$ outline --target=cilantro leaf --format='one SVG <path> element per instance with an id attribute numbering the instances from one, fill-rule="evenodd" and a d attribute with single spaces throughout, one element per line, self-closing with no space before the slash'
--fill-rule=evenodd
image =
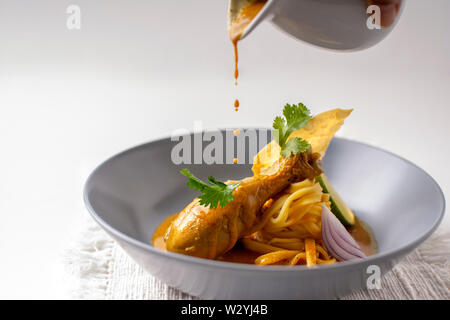
<path id="1" fill-rule="evenodd" d="M 289 157 L 291 154 L 294 155 L 307 151 L 311 146 L 308 141 L 301 139 L 303 138 L 296 137 L 288 140 L 288 142 L 282 147 L 281 151 L 281 155 L 284 157 Z"/>
<path id="2" fill-rule="evenodd" d="M 211 208 L 224 207 L 234 200 L 233 192 L 236 187 L 241 183 L 239 182 L 228 185 L 222 182 L 216 180 L 214 177 L 210 176 L 208 179 L 209 184 L 207 184 L 193 175 L 188 169 L 183 169 L 179 172 L 183 175 L 189 178 L 189 179 L 186 185 L 190 188 L 199 191 L 203 193 L 198 197 L 201 205 L 208 206 Z"/>
<path id="3" fill-rule="evenodd" d="M 285 119 L 281 117 L 277 116 L 274 120 L 273 124 L 274 132 L 274 138 L 280 146 L 284 144 L 285 140 L 286 132 L 287 128 Z"/>
<path id="4" fill-rule="evenodd" d="M 275 118 L 273 124 L 275 141 L 281 146 L 281 153 L 285 158 L 293 154 L 297 154 L 305 151 L 311 146 L 306 141 L 300 138 L 287 140 L 291 134 L 291 133 L 304 127 L 311 118 L 311 114 L 307 107 L 301 103 L 297 105 L 286 104 L 283 110 L 283 114 L 284 118 L 279 116 Z"/>

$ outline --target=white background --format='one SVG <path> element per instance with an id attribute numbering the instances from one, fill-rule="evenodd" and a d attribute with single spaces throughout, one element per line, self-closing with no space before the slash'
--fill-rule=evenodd
<path id="1" fill-rule="evenodd" d="M 61 255 L 80 220 L 87 213 L 82 202 L 82 185 L 92 169 L 108 157 L 124 149 L 166 135 L 179 128 L 191 129 L 195 120 L 202 120 L 206 127 L 268 126 L 286 102 L 304 102 L 315 113 L 334 107 L 350 107 L 356 109 L 339 134 L 386 148 L 414 162 L 434 176 L 448 197 L 450 190 L 449 116 L 450 80 L 450 0 L 421 1 L 410 0 L 396 29 L 378 46 L 359 53 L 336 53 L 313 48 L 290 38 L 266 22 L 259 26 L 240 46 L 240 80 L 237 89 L 233 83 L 233 55 L 226 31 L 226 0 L 156 1 L 105 0 L 0 1 L 0 298 L 65 298 Z M 79 4 L 82 14 L 81 31 L 69 31 L 66 27 L 66 9 L 69 4 Z M 238 96 L 241 102 L 240 112 L 234 112 L 233 101 Z"/>

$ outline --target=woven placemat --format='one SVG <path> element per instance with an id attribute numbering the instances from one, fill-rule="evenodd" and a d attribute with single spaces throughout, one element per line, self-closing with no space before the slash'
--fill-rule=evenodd
<path id="1" fill-rule="evenodd" d="M 71 246 L 64 254 L 64 263 L 71 279 L 70 297 L 77 299 L 198 299 L 171 287 L 161 282 L 146 272 L 136 263 L 90 218 L 84 225 Z M 417 249 L 405 258 L 390 272 L 383 277 L 381 283 L 381 289 L 363 289 L 355 291 L 340 299 L 450 299 L 450 230 L 441 228 Z"/>

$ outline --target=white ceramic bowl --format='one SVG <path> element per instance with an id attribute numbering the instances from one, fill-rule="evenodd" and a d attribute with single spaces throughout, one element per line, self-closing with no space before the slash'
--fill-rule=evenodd
<path id="1" fill-rule="evenodd" d="M 186 179 L 178 173 L 181 167 L 187 167 L 202 179 L 212 174 L 219 179 L 233 179 L 251 175 L 250 165 L 202 165 L 176 166 L 171 161 L 170 155 L 174 142 L 167 138 L 136 147 L 114 156 L 99 166 L 90 176 L 85 187 L 85 203 L 93 217 L 123 248 L 133 259 L 160 280 L 193 295 L 205 298 L 236 299 L 274 299 L 331 298 L 347 294 L 353 289 L 365 287 L 368 276 L 367 268 L 372 265 L 378 266 L 383 274 L 390 270 L 398 261 L 428 238 L 440 223 L 444 214 L 445 202 L 443 194 L 437 183 L 424 171 L 410 162 L 386 151 L 353 141 L 335 138 L 328 149 L 323 165 L 330 180 L 359 218 L 368 223 L 373 230 L 379 246 L 379 253 L 365 260 L 351 261 L 309 269 L 303 266 L 261 266 L 230 263 L 196 258 L 155 249 L 151 244 L 152 233 L 164 218 L 181 210 L 196 195 L 185 186 Z"/>

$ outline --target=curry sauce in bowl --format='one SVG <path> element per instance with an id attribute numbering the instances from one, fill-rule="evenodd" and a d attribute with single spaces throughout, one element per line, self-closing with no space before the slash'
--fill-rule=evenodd
<path id="1" fill-rule="evenodd" d="M 368 225 L 356 218 L 356 224 L 348 229 L 350 233 L 367 256 L 373 256 L 377 251 L 377 243 L 373 233 L 368 226 Z M 232 249 L 216 259 L 218 260 L 227 262 L 249 264 L 255 264 L 255 260 L 260 256 L 260 253 L 247 249 L 242 243 L 238 242 Z M 166 218 L 156 229 L 152 237 L 152 244 L 155 248 L 165 251 L 167 251 L 164 238 L 171 223 L 177 217 L 177 213 Z M 286 265 L 288 261 L 283 261 L 273 264 L 275 265 Z"/>

